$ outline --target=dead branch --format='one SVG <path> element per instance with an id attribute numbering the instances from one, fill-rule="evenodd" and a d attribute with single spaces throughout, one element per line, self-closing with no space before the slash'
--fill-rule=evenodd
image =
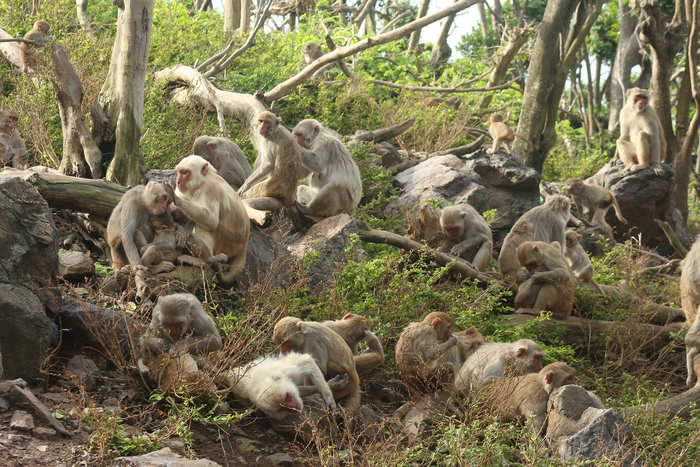
<path id="1" fill-rule="evenodd" d="M 13 68 L 22 69 L 23 65 L 19 51 L 19 44 L 15 41 L 4 43 L 0 41 L 0 55 L 11 64 Z M 13 36 L 0 28 L 0 39 L 9 39 L 13 38 Z"/>
<path id="2" fill-rule="evenodd" d="M 668 263 L 671 261 L 667 258 L 652 252 L 634 247 L 626 244 L 620 243 L 616 243 L 616 246 L 623 248 L 646 255 L 664 262 L 664 263 Z"/>
<path id="3" fill-rule="evenodd" d="M 484 92 L 512 88 L 517 90 L 519 89 L 513 87 L 514 80 L 501 85 L 484 88 L 464 88 L 452 87 L 446 88 L 423 86 L 416 86 L 399 84 L 391 82 L 379 80 L 373 80 L 373 83 L 377 85 L 381 85 L 389 87 L 413 91 L 435 92 L 440 93 L 457 93 L 480 92 Z"/>
<path id="4" fill-rule="evenodd" d="M 408 160 L 389 168 L 388 170 L 396 170 L 396 174 L 400 173 L 423 162 L 432 157 L 441 156 L 450 154 L 458 157 L 475 152 L 477 150 L 482 146 L 485 140 L 485 136 L 481 135 L 478 139 L 468 145 L 450 149 L 442 150 L 428 155 L 420 156 L 416 158 Z"/>
<path id="5" fill-rule="evenodd" d="M 386 141 L 399 135 L 408 130 L 415 122 L 415 117 L 413 117 L 399 124 L 389 127 L 372 131 L 365 131 L 353 136 L 352 140 L 348 144 L 351 149 L 359 142 L 366 141 L 376 144 Z"/>
<path id="6" fill-rule="evenodd" d="M 689 420 L 691 412 L 691 405 L 700 403 L 700 383 L 694 387 L 680 394 L 668 399 L 645 405 L 625 408 L 620 410 L 623 416 L 629 416 L 639 412 L 647 412 L 650 410 L 654 411 L 654 416 L 670 418 L 678 417 Z"/>
<path id="7" fill-rule="evenodd" d="M 673 274 L 674 272 L 680 265 L 681 259 L 674 259 L 668 263 L 657 266 L 647 267 L 640 270 L 640 274 Z"/>
<path id="8" fill-rule="evenodd" d="M 655 223 L 663 230 L 673 248 L 680 254 L 683 259 L 688 255 L 688 251 L 683 245 L 678 238 L 673 229 L 669 223 L 658 219 L 654 219 Z"/>

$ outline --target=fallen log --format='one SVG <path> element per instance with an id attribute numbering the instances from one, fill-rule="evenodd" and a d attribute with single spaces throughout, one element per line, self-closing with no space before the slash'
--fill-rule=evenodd
<path id="1" fill-rule="evenodd" d="M 364 131 L 356 133 L 348 144 L 349 148 L 353 149 L 356 144 L 361 141 L 365 141 L 372 142 L 376 144 L 386 141 L 403 133 L 409 129 L 415 122 L 416 118 L 413 117 L 399 124 L 389 127 L 372 131 Z"/>
<path id="2" fill-rule="evenodd" d="M 470 154 L 479 149 L 485 141 L 485 137 L 483 134 L 475 141 L 467 145 L 455 148 L 443 150 L 427 155 L 422 156 L 402 162 L 389 168 L 388 170 L 395 170 L 397 174 L 417 165 L 426 160 L 433 157 L 447 155 L 454 155 L 458 157 L 468 154 Z"/>

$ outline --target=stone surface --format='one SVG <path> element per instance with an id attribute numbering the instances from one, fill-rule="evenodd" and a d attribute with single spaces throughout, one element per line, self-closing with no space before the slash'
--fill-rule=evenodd
<path id="1" fill-rule="evenodd" d="M 30 431 L 34 429 L 34 424 L 33 417 L 28 413 L 24 411 L 18 410 L 13 413 L 10 423 L 10 427 L 19 430 L 26 431 Z"/>
<path id="2" fill-rule="evenodd" d="M 272 274 L 273 284 L 278 287 L 283 287 L 291 282 L 291 267 L 292 257 L 283 244 L 259 228 L 251 225 L 251 235 L 247 246 L 246 259 L 246 269 L 236 280 L 244 290 L 255 284 L 262 283 L 267 280 L 269 274 Z"/>
<path id="3" fill-rule="evenodd" d="M 94 262 L 88 254 L 78 251 L 73 251 L 59 255 L 59 276 L 62 276 L 66 280 L 72 282 L 80 282 L 95 275 L 95 269 Z"/>
<path id="4" fill-rule="evenodd" d="M 57 436 L 57 432 L 53 429 L 41 427 L 35 427 L 32 432 L 33 437 L 37 439 L 48 440 L 55 439 Z"/>
<path id="5" fill-rule="evenodd" d="M 269 461 L 273 465 L 283 467 L 292 467 L 294 460 L 294 458 L 288 454 L 284 453 L 277 453 L 272 455 L 266 456 L 265 459 Z"/>
<path id="6" fill-rule="evenodd" d="M 9 379 L 22 378 L 29 382 L 41 377 L 40 368 L 52 339 L 51 321 L 47 315 L 47 311 L 56 312 L 60 304 L 60 292 L 57 287 L 58 259 L 58 244 L 56 228 L 48 205 L 32 185 L 18 178 L 0 179 L 0 311 L 0 347 L 3 351 L 4 378 Z"/>
<path id="7" fill-rule="evenodd" d="M 485 150 L 480 150 L 468 156 L 460 157 L 449 155 L 433 157 L 397 175 L 396 181 L 404 190 L 398 200 L 389 204 L 387 208 L 388 213 L 419 206 L 428 199 L 438 199 L 448 204 L 470 203 L 480 214 L 488 210 L 497 209 L 498 213 L 491 226 L 499 238 L 504 238 L 510 228 L 522 214 L 540 203 L 539 185 L 540 177 L 534 169 L 526 166 L 513 156 L 498 152 L 492 155 L 486 154 Z"/>
<path id="8" fill-rule="evenodd" d="M 176 186 L 177 172 L 173 169 L 163 170 L 157 169 L 153 169 L 148 171 L 146 175 L 147 181 L 152 181 L 156 183 L 164 183 L 169 184 L 174 187 Z"/>
<path id="9" fill-rule="evenodd" d="M 216 467 L 221 465 L 217 463 L 206 459 L 191 460 L 173 453 L 168 447 L 141 456 L 125 457 L 117 458 L 112 465 L 122 467 Z"/>
<path id="10" fill-rule="evenodd" d="M 91 389 L 95 387 L 97 383 L 97 378 L 101 376 L 101 372 L 95 363 L 90 359 L 82 355 L 77 355 L 72 357 L 67 366 L 67 371 L 70 381 L 78 386 L 82 386 L 86 389 Z"/>

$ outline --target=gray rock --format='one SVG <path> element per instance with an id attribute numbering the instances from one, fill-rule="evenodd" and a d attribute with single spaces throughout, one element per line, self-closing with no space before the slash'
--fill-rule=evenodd
<path id="1" fill-rule="evenodd" d="M 30 431 L 34 429 L 34 424 L 33 417 L 28 413 L 24 411 L 18 410 L 13 413 L 10 423 L 10 427 L 18 430 L 25 431 Z"/>
<path id="2" fill-rule="evenodd" d="M 120 457 L 115 460 L 113 466 L 126 467 L 216 467 L 220 467 L 220 464 L 206 459 L 190 460 L 174 453 L 167 447 L 141 456 L 125 457 Z"/>
<path id="3" fill-rule="evenodd" d="M 70 383 L 78 386 L 82 386 L 87 389 L 91 389 L 95 387 L 97 383 L 96 378 L 100 376 L 101 372 L 95 363 L 90 359 L 82 355 L 75 355 L 69 362 L 67 366 L 67 371 Z"/>
<path id="4" fill-rule="evenodd" d="M 354 429 L 357 435 L 370 440 L 375 439 L 379 436 L 384 428 L 385 422 L 383 418 L 375 412 L 375 411 L 369 404 L 363 404 L 358 409 L 355 415 L 358 419 L 357 423 L 355 423 Z"/>
<path id="5" fill-rule="evenodd" d="M 0 410 L 4 411 L 9 409 L 11 405 L 9 401 L 9 400 L 4 397 L 0 397 Z"/>
<path id="6" fill-rule="evenodd" d="M 172 169 L 166 170 L 152 169 L 147 172 L 146 177 L 147 181 L 152 181 L 156 183 L 165 183 L 175 187 L 176 185 L 177 174 L 176 170 Z"/>
<path id="7" fill-rule="evenodd" d="M 277 453 L 272 455 L 266 456 L 265 459 L 269 461 L 272 465 L 284 467 L 291 467 L 294 462 L 294 458 L 288 454 L 284 453 Z"/>
<path id="8" fill-rule="evenodd" d="M 179 455 L 186 455 L 186 447 L 184 442 L 176 440 L 166 440 L 160 443 L 162 447 L 172 449 L 170 450 Z"/>
<path id="9" fill-rule="evenodd" d="M 246 289 L 255 284 L 264 282 L 269 274 L 273 274 L 273 285 L 277 287 L 283 287 L 289 284 L 291 280 L 291 267 L 292 257 L 283 244 L 259 228 L 251 225 L 251 235 L 247 246 L 246 259 L 246 270 L 236 279 L 241 287 Z"/>
<path id="10" fill-rule="evenodd" d="M 57 439 L 57 432 L 51 428 L 35 427 L 32 432 L 33 437 L 37 439 L 46 440 Z"/>
<path id="11" fill-rule="evenodd" d="M 595 402 L 583 387 L 576 385 L 567 385 L 562 387 L 555 389 L 550 396 L 548 404 L 548 410 L 547 437 L 551 443 L 557 444 L 564 437 L 573 435 L 585 427 L 596 417 L 606 409 L 595 408 Z"/>
<path id="12" fill-rule="evenodd" d="M 95 275 L 95 269 L 94 262 L 88 254 L 78 251 L 73 251 L 59 255 L 59 276 L 62 276 L 66 280 L 72 282 L 80 282 Z"/>
<path id="13" fill-rule="evenodd" d="M 58 259 L 58 244 L 56 228 L 48 205 L 32 185 L 18 178 L 0 179 L 0 311 L 0 347 L 3 351 L 4 377 L 8 379 L 22 378 L 30 382 L 41 377 L 40 368 L 52 339 L 51 321 L 47 315 L 47 311 L 56 312 L 60 304 L 61 296 L 57 287 Z"/>

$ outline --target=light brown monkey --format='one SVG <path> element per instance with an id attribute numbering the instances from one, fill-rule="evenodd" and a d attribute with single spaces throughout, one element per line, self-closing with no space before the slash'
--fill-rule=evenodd
<path id="1" fill-rule="evenodd" d="M 13 380 L 2 380 L 3 374 L 4 369 L 2 363 L 2 354 L 0 351 L 0 396 L 4 396 L 10 392 L 15 385 L 19 387 L 24 388 L 28 385 L 24 380 L 20 378 Z"/>
<path id="2" fill-rule="evenodd" d="M 370 330 L 371 329 L 369 321 L 364 317 L 359 315 L 348 313 L 341 320 L 331 321 L 325 321 L 321 323 L 340 335 L 350 348 L 352 352 L 357 374 L 361 375 L 369 371 L 382 364 L 384 360 L 384 356 L 383 349 L 379 340 Z M 363 341 L 366 341 L 368 348 L 365 352 L 359 353 L 358 344 Z"/>
<path id="3" fill-rule="evenodd" d="M 593 225 L 605 225 L 605 216 L 610 207 L 614 207 L 617 218 L 626 225 L 628 222 L 622 215 L 619 205 L 610 191 L 606 188 L 591 184 L 585 183 L 580 178 L 570 178 L 565 181 L 567 193 L 571 195 L 577 208 L 578 214 L 582 218 L 584 214 L 583 207 L 587 208 L 588 212 L 588 221 Z"/>
<path id="4" fill-rule="evenodd" d="M 297 209 L 304 214 L 322 217 L 330 217 L 341 213 L 354 214 L 362 195 L 362 183 L 359 169 L 348 149 L 334 132 L 329 131 L 319 121 L 312 119 L 304 119 L 294 128 L 293 133 L 299 145 L 306 150 L 302 151 L 303 166 L 310 171 L 308 186 L 301 185 L 297 187 Z"/>
<path id="5" fill-rule="evenodd" d="M 284 317 L 277 322 L 274 328 L 273 339 L 278 344 L 282 355 L 294 351 L 311 355 L 326 378 L 348 374 L 348 383 L 344 388 L 333 390 L 333 396 L 336 401 L 346 398 L 339 403 L 353 414 L 360 406 L 361 392 L 359 384 L 359 377 L 355 368 L 352 352 L 342 337 L 321 323 L 313 322 L 304 322 L 294 317 Z"/>
<path id="6" fill-rule="evenodd" d="M 156 380 L 160 388 L 166 390 L 183 380 L 187 383 L 193 383 L 199 380 L 198 366 L 192 355 L 204 355 L 222 350 L 222 341 L 211 316 L 206 313 L 198 299 L 192 294 L 182 293 L 159 297 L 158 301 L 153 311 L 149 329 L 142 338 L 145 351 L 143 357 L 152 377 Z"/>
<path id="7" fill-rule="evenodd" d="M 422 322 L 410 324 L 401 334 L 395 348 L 397 371 L 411 385 L 424 392 L 432 392 L 449 388 L 453 385 L 455 377 L 455 367 L 453 363 L 444 360 L 446 353 L 458 344 L 458 338 L 452 334 L 452 327 L 455 321 L 443 312 L 434 312 L 427 315 Z M 454 356 L 448 354 L 448 358 Z"/>
<path id="8" fill-rule="evenodd" d="M 316 42 L 311 41 L 304 46 L 302 50 L 302 56 L 304 60 L 307 64 L 310 64 L 319 58 L 324 55 L 320 45 Z M 327 80 L 327 73 L 329 69 L 335 65 L 335 63 L 331 63 L 324 66 L 313 74 L 313 78 Z"/>
<path id="9" fill-rule="evenodd" d="M 442 361 L 452 363 L 455 369 L 455 376 L 459 373 L 461 367 L 468 358 L 475 353 L 479 346 L 485 343 L 485 340 L 475 327 L 470 327 L 468 329 L 454 333 L 458 340 L 456 345 L 448 349 L 442 357 Z"/>
<path id="10" fill-rule="evenodd" d="M 177 175 L 177 186 L 175 203 L 196 225 L 192 235 L 201 240 L 214 257 L 223 253 L 228 259 L 227 263 L 230 267 L 228 272 L 217 276 L 221 282 L 227 284 L 231 282 L 245 269 L 247 244 L 250 236 L 250 221 L 245 208 L 233 189 L 225 180 L 218 175 L 210 163 L 197 155 L 185 157 L 176 167 Z M 211 262 L 213 268 L 216 262 Z"/>
<path id="11" fill-rule="evenodd" d="M 691 387 L 696 377 L 696 373 L 694 369 L 694 361 L 699 354 L 700 356 L 700 319 L 695 319 L 685 337 L 687 367 L 688 375 L 686 383 L 688 387 Z"/>
<path id="12" fill-rule="evenodd" d="M 149 227 L 150 217 L 160 215 L 166 212 L 173 199 L 165 185 L 161 183 L 150 182 L 145 186 L 141 185 L 134 187 L 125 193 L 111 214 L 107 228 L 107 238 L 110 246 L 113 266 L 117 271 L 129 264 L 133 267 L 143 267 L 139 249 L 153 241 L 154 234 Z"/>
<path id="13" fill-rule="evenodd" d="M 22 71 L 26 73 L 36 73 L 44 57 L 44 53 L 36 50 L 36 45 L 22 42 L 20 45 L 20 55 L 24 68 Z M 36 42 L 42 45 L 46 44 L 50 38 L 48 34 L 50 27 L 49 23 L 44 20 L 37 20 L 34 24 L 32 29 L 25 34 L 24 39 Z"/>
<path id="14" fill-rule="evenodd" d="M 520 284 L 514 303 L 515 313 L 539 315 L 542 310 L 550 310 L 554 318 L 563 319 L 569 316 L 572 307 L 574 284 L 573 273 L 565 257 L 557 247 L 545 242 L 526 242 L 517 249 L 518 260 L 523 267 L 519 273 L 519 280 L 524 280 Z"/>
<path id="15" fill-rule="evenodd" d="M 255 121 L 256 130 L 263 138 L 259 150 L 259 155 L 255 163 L 255 169 L 238 191 L 238 195 L 246 199 L 257 198 L 266 198 L 247 203 L 255 209 L 266 210 L 281 210 L 284 206 L 295 206 L 297 184 L 305 176 L 302 164 L 301 149 L 296 140 L 289 131 L 281 125 L 281 120 L 271 112 L 265 111 L 258 114 Z"/>
<path id="16" fill-rule="evenodd" d="M 3 166 L 10 166 L 14 168 L 23 168 L 27 166 L 26 159 L 27 151 L 26 146 L 16 130 L 19 117 L 18 113 L 11 109 L 0 109 L 0 160 Z"/>
<path id="17" fill-rule="evenodd" d="M 490 382 L 505 376 L 522 375 L 539 372 L 542 368 L 542 360 L 544 356 L 544 352 L 537 342 L 527 339 L 522 339 L 512 343 L 496 343 L 492 342 L 480 344 L 473 354 L 462 366 L 456 381 L 456 389 L 460 392 L 470 392 L 480 388 Z"/>
<path id="18" fill-rule="evenodd" d="M 634 172 L 651 167 L 657 175 L 661 175 L 665 172 L 659 163 L 666 158 L 666 142 L 664 132 L 660 121 L 653 108 L 649 106 L 649 95 L 647 91 L 635 87 L 627 90 L 627 100 L 620 114 L 620 137 L 617 141 L 617 150 L 620 158 L 629 171 Z"/>
<path id="19" fill-rule="evenodd" d="M 698 307 L 700 304 L 700 237 L 699 235 L 688 253 L 681 263 L 681 274 L 680 285 L 682 305 L 688 325 L 696 319 Z"/>
<path id="20" fill-rule="evenodd" d="M 458 110 L 461 104 L 461 100 L 455 97 L 451 97 L 447 99 L 442 98 L 438 97 L 431 97 L 423 100 L 423 104 L 427 107 L 436 107 L 442 104 L 447 105 L 445 106 L 451 107 L 455 110 Z"/>
<path id="21" fill-rule="evenodd" d="M 517 274 L 521 267 L 517 257 L 517 248 L 523 243 L 533 240 L 533 223 L 525 219 L 520 218 L 514 225 L 505 239 L 499 255 L 499 266 L 503 279 L 504 285 L 517 292 L 519 284 L 517 282 Z"/>
<path id="22" fill-rule="evenodd" d="M 564 249 L 566 225 L 570 221 L 580 227 L 580 222 L 575 217 L 571 216 L 570 210 L 571 204 L 569 199 L 563 195 L 553 195 L 546 198 L 544 204 L 535 207 L 525 213 L 520 219 L 531 222 L 533 226 L 532 236 L 534 241 L 540 241 L 549 243 L 557 241 L 563 254 Z"/>
<path id="23" fill-rule="evenodd" d="M 565 242 L 566 246 L 565 251 L 565 256 L 576 278 L 583 283 L 587 283 L 591 282 L 594 274 L 594 268 L 586 252 L 580 244 L 582 237 L 581 235 L 572 230 L 567 230 L 565 234 L 566 238 Z"/>
<path id="24" fill-rule="evenodd" d="M 575 371 L 565 363 L 558 362 L 547 365 L 537 373 L 503 380 L 497 384 L 497 390 L 506 392 L 509 396 L 505 402 L 500 404 L 502 421 L 516 421 L 525 418 L 532 424 L 537 433 L 542 433 L 546 420 L 547 405 L 551 392 L 558 387 L 571 384 L 576 384 Z"/>
<path id="25" fill-rule="evenodd" d="M 249 364 L 229 371 L 226 377 L 227 382 L 236 396 L 240 399 L 249 400 L 269 416 L 276 419 L 283 419 L 294 413 L 299 412 L 303 409 L 302 397 L 316 392 L 320 393 L 326 405 L 334 413 L 338 412 L 330 384 L 324 380 L 324 376 L 311 355 L 291 352 L 284 355 L 260 357 Z M 347 379 L 340 378 L 344 383 L 333 385 L 337 389 L 343 388 L 343 384 L 347 384 Z M 313 386 L 304 386 L 306 378 L 311 382 Z"/>
<path id="26" fill-rule="evenodd" d="M 501 144 L 507 149 L 508 153 L 512 153 L 512 149 L 511 146 L 516 137 L 527 143 L 533 149 L 532 143 L 519 134 L 510 129 L 507 124 L 503 123 L 503 118 L 501 114 L 497 113 L 493 113 L 489 119 L 489 132 L 493 140 L 492 147 L 487 150 L 487 154 L 493 154 L 500 149 Z"/>
<path id="27" fill-rule="evenodd" d="M 492 258 L 493 242 L 492 233 L 489 225 L 479 213 L 471 206 L 465 203 L 444 208 L 441 213 L 440 224 L 448 238 L 437 250 L 458 256 L 469 262 L 480 271 L 485 270 Z"/>
<path id="28" fill-rule="evenodd" d="M 218 174 L 237 191 L 252 173 L 251 167 L 241 149 L 234 143 L 227 139 L 208 136 L 200 136 L 195 140 L 192 150 L 192 154 L 198 155 L 207 161 L 216 169 Z"/>

